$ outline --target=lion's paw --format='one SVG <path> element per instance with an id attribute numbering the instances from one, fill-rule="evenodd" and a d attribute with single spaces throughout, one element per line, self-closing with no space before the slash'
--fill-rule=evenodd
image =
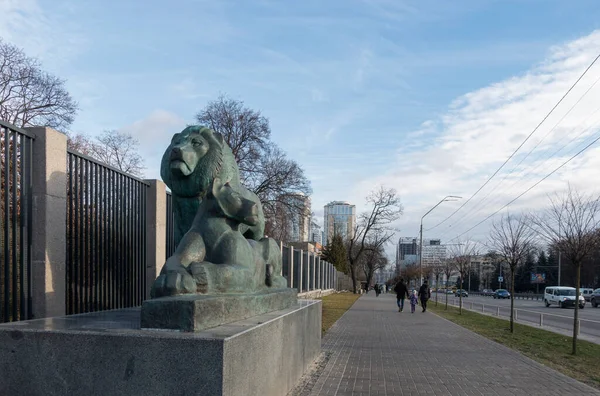
<path id="1" fill-rule="evenodd" d="M 196 285 L 196 289 L 198 293 L 208 293 L 210 290 L 212 285 L 211 278 L 211 269 L 214 264 L 202 262 L 195 262 L 190 265 L 189 269 L 191 273 Z"/>
<path id="2" fill-rule="evenodd" d="M 196 283 L 191 275 L 186 272 L 166 272 L 168 273 L 161 274 L 155 281 L 152 287 L 151 294 L 151 298 L 155 298 L 168 296 L 172 296 L 184 294 L 191 294 L 196 292 Z"/>

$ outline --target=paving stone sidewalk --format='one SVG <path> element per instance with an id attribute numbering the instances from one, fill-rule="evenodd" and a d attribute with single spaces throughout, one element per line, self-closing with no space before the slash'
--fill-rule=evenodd
<path id="1" fill-rule="evenodd" d="M 512 350 L 469 331 L 429 312 L 422 313 L 419 306 L 413 315 L 408 304 L 400 314 L 395 304 L 395 296 L 391 294 L 376 296 L 374 292 L 362 296 L 330 330 L 323 340 L 323 362 L 301 389 L 295 391 L 296 395 L 368 395 L 372 396 L 391 395 L 520 395 L 600 395 L 598 391 L 542 365 Z"/>

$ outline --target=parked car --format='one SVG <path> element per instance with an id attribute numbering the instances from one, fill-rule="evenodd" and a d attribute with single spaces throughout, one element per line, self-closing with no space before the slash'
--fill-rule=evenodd
<path id="1" fill-rule="evenodd" d="M 600 304 L 600 288 L 594 290 L 590 297 L 590 300 L 592 307 L 597 308 Z"/>
<path id="2" fill-rule="evenodd" d="M 547 308 L 551 305 L 558 305 L 559 308 L 564 308 L 569 306 L 573 306 L 578 299 L 580 309 L 584 308 L 586 303 L 585 299 L 582 295 L 576 296 L 576 290 L 574 287 L 558 286 L 553 286 L 549 287 L 546 287 L 544 291 L 544 302 Z"/>
<path id="3" fill-rule="evenodd" d="M 497 289 L 494 294 L 493 297 L 495 299 L 508 299 L 510 298 L 510 294 L 507 290 L 503 289 Z"/>
<path id="4" fill-rule="evenodd" d="M 455 293 L 455 296 L 458 297 L 462 295 L 464 297 L 468 297 L 468 292 L 466 290 L 462 289 L 458 289 Z"/>
<path id="5" fill-rule="evenodd" d="M 580 292 L 586 301 L 591 301 L 591 296 L 594 290 L 595 289 L 589 288 L 580 288 Z"/>

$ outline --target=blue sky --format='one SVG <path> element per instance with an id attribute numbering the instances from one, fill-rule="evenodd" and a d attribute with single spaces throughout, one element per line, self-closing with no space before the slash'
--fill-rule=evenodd
<path id="1" fill-rule="evenodd" d="M 518 145 L 600 50 L 600 2 L 592 0 L 454 1 L 346 0 L 286 2 L 265 0 L 247 1 L 20 0 L 0 0 L 0 37 L 24 48 L 29 55 L 39 57 L 47 70 L 68 80 L 66 85 L 82 107 L 72 130 L 94 135 L 106 129 L 124 129 L 142 140 L 148 176 L 158 178 L 159 159 L 172 134 L 184 127 L 207 102 L 224 93 L 260 111 L 270 119 L 273 140 L 302 165 L 313 186 L 313 210 L 320 215 L 324 204 L 332 200 L 349 200 L 363 210 L 365 195 L 379 184 L 399 189 L 406 212 L 397 227 L 402 235 L 417 235 L 419 217 L 448 193 L 469 197 Z M 425 237 L 452 238 L 474 225 L 481 217 L 501 207 L 538 177 L 532 154 L 511 172 L 495 190 L 486 191 L 457 214 L 462 224 L 451 221 Z M 523 210 L 544 203 L 544 194 L 564 186 L 566 181 L 589 188 L 585 181 L 595 176 L 597 150 L 589 150 L 587 154 L 512 207 Z M 573 149 L 593 132 L 597 117 L 590 116 L 600 95 L 596 88 L 562 121 L 559 129 L 540 131 L 539 157 L 588 119 L 591 130 L 573 142 Z M 437 222 L 456 208 L 457 203 L 447 203 L 428 216 L 429 223 Z M 581 85 L 586 89 L 600 73 L 600 64 Z M 568 103 L 557 111 L 557 121 L 568 111 Z M 471 234 L 483 239 L 486 229 L 480 227 Z M 546 162 L 539 167 L 539 173 L 553 165 Z M 524 176 L 511 184 L 507 183 L 517 175 Z"/>

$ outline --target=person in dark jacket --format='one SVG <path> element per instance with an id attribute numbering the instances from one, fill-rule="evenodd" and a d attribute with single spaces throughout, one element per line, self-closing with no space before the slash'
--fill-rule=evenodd
<path id="1" fill-rule="evenodd" d="M 427 279 L 426 279 L 420 288 L 418 294 L 420 299 L 422 308 L 422 312 L 426 312 L 426 309 L 427 301 L 431 296 L 430 288 L 429 288 Z"/>
<path id="2" fill-rule="evenodd" d="M 395 289 L 397 297 L 397 304 L 399 309 L 399 313 L 403 311 L 405 297 L 409 299 L 409 294 L 407 286 L 405 284 L 403 279 L 401 278 L 399 282 L 396 284 Z"/>

